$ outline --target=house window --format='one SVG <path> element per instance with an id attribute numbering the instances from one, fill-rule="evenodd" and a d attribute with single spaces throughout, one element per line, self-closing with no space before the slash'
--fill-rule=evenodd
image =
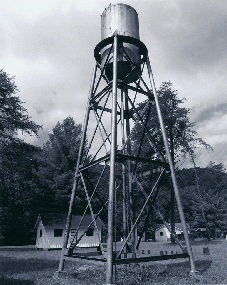
<path id="1" fill-rule="evenodd" d="M 163 232 L 160 232 L 160 236 L 163 236 Z"/>
<path id="2" fill-rule="evenodd" d="M 42 229 L 40 229 L 40 237 L 42 237 Z"/>
<path id="3" fill-rule="evenodd" d="M 63 229 L 54 229 L 54 237 L 61 237 L 63 233 Z"/>
<path id="4" fill-rule="evenodd" d="M 93 231 L 94 229 L 93 228 L 89 228 L 86 233 L 86 236 L 93 236 Z"/>

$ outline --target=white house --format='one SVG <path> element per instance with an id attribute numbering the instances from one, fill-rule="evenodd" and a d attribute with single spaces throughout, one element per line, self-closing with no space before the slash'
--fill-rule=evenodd
<path id="1" fill-rule="evenodd" d="M 158 241 L 169 241 L 170 239 L 170 233 L 168 229 L 167 229 L 165 225 L 160 225 L 155 231 L 155 240 Z M 184 237 L 182 226 L 182 224 L 180 223 L 175 223 L 175 232 L 178 238 L 178 239 L 182 240 Z"/>
<path id="2" fill-rule="evenodd" d="M 36 246 L 37 249 L 53 249 L 62 248 L 65 230 L 67 215 L 61 214 L 40 214 L 37 220 L 35 227 L 37 231 Z M 99 216 L 96 220 L 97 227 L 99 232 L 97 233 L 94 222 L 91 225 L 82 238 L 77 246 L 82 247 L 95 247 L 100 244 L 99 237 L 101 240 L 101 233 L 103 225 L 104 225 Z M 78 232 L 77 237 L 78 238 L 83 234 L 92 221 L 92 216 L 86 214 L 81 224 Z M 72 216 L 70 234 L 70 242 L 73 237 L 81 220 L 81 216 Z"/>

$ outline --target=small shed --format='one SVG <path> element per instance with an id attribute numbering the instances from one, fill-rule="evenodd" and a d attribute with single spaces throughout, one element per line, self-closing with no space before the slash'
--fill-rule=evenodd
<path id="1" fill-rule="evenodd" d="M 41 214 L 39 215 L 36 223 L 35 228 L 37 232 L 36 243 L 36 249 L 61 249 L 63 244 L 63 239 L 64 239 L 67 215 L 63 214 L 54 214 Z M 99 243 L 99 238 L 101 239 L 102 228 L 104 225 L 102 221 L 99 217 L 96 220 L 98 231 L 98 235 L 93 221 L 92 225 L 92 216 L 86 214 L 80 226 L 77 236 L 79 238 L 84 232 L 91 223 L 91 226 L 89 228 L 86 233 L 77 245 L 77 246 L 82 247 L 94 247 L 99 246 L 100 242 Z M 80 216 L 72 216 L 71 224 L 70 235 L 69 241 L 71 241 L 77 229 L 82 217 Z"/>
<path id="2" fill-rule="evenodd" d="M 158 241 L 169 241 L 170 239 L 170 233 L 166 226 L 164 225 L 160 225 L 155 231 L 155 240 Z M 185 239 L 184 238 L 183 228 L 181 223 L 175 223 L 175 232 L 179 240 Z"/>

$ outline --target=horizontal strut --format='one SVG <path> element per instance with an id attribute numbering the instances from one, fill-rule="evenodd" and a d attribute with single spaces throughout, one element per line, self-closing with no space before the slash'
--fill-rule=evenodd
<path id="1" fill-rule="evenodd" d="M 114 264 L 118 265 L 123 264 L 127 264 L 144 262 L 157 261 L 173 259 L 184 258 L 188 258 L 190 254 L 186 253 L 183 253 L 179 254 L 164 255 L 156 256 L 150 256 L 135 258 L 134 258 L 114 259 Z M 69 257 L 83 259 L 97 261 L 106 262 L 106 260 L 105 258 L 101 258 L 79 254 L 74 253 L 72 256 L 66 255 L 64 256 Z M 98 253 L 97 255 L 99 255 Z"/>
<path id="2" fill-rule="evenodd" d="M 99 104 L 95 102 L 94 101 L 93 106 L 96 111 L 97 109 L 102 110 L 106 112 L 112 113 L 112 109 L 108 108 L 104 108 L 104 107 L 97 105 Z M 120 113 L 118 110 L 117 115 L 120 115 Z"/>
<path id="3" fill-rule="evenodd" d="M 112 87 L 111 83 L 112 84 L 111 82 L 97 94 L 94 96 L 94 93 L 93 96 L 90 101 L 91 103 L 96 101 L 99 97 L 108 92 Z"/>
<path id="4" fill-rule="evenodd" d="M 162 166 L 168 169 L 169 168 L 169 164 L 165 162 L 153 160 L 145 158 L 132 156 L 121 154 L 117 153 L 117 161 L 124 161 L 126 160 L 135 161 L 154 164 L 155 165 Z"/>
<path id="5" fill-rule="evenodd" d="M 80 166 L 79 171 L 81 172 L 89 168 L 102 162 L 107 161 L 110 159 L 110 155 L 108 154 L 96 160 L 91 163 L 88 164 L 84 166 Z"/>
<path id="6" fill-rule="evenodd" d="M 122 82 L 118 81 L 118 87 L 121 89 L 129 89 L 133 91 L 135 91 L 139 93 L 143 94 L 149 97 L 150 100 L 154 100 L 154 97 L 152 93 L 150 92 L 148 92 L 142 89 L 143 88 L 138 88 Z"/>
<path id="7" fill-rule="evenodd" d="M 150 256 L 135 258 L 116 259 L 115 258 L 114 264 L 127 264 L 145 262 L 156 261 L 172 259 L 183 258 L 188 258 L 189 256 L 189 254 L 187 253 L 184 253 L 180 254 L 165 255 L 155 256 Z"/>

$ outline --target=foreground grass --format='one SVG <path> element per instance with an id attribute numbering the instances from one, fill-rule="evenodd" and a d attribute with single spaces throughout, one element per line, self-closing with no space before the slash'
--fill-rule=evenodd
<path id="1" fill-rule="evenodd" d="M 5 285 L 13 284 L 18 285 L 78 285 L 97 285 L 105 283 L 105 264 L 99 262 L 74 259 L 67 259 L 65 263 L 65 269 L 63 273 L 57 275 L 56 271 L 59 265 L 60 251 L 45 251 L 25 250 L 22 248 L 11 249 L 0 248 L 0 284 Z M 220 241 L 214 241 L 209 243 L 199 242 L 192 245 L 195 262 L 198 273 L 194 276 L 189 276 L 190 266 L 188 259 L 182 259 L 170 261 L 154 262 L 127 265 L 120 265 L 115 268 L 115 283 L 120 285 L 153 284 L 160 285 L 166 284 L 171 285 L 182 284 L 227 284 L 227 274 L 226 270 L 227 262 L 227 243 L 224 239 Z M 153 246 L 157 252 L 162 245 L 158 243 L 144 243 L 144 248 Z M 211 255 L 203 255 L 203 247 L 208 247 Z M 163 244 L 166 250 L 170 250 L 170 245 Z"/>

